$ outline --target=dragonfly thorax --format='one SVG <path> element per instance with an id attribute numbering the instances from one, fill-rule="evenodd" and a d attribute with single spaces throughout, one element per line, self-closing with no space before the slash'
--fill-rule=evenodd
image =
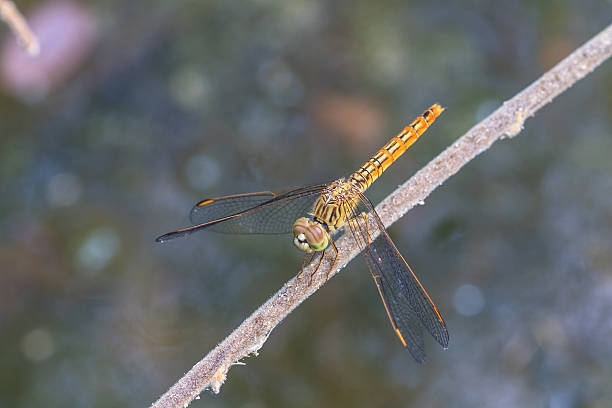
<path id="1" fill-rule="evenodd" d="M 359 199 L 359 191 L 357 187 L 343 179 L 338 179 L 324 189 L 314 205 L 312 213 L 312 219 L 304 217 L 299 218 L 293 225 L 294 245 L 299 249 L 308 253 L 316 252 L 325 250 L 329 244 L 329 233 L 343 226 L 347 218 L 349 218 Z"/>
<path id="2" fill-rule="evenodd" d="M 352 212 L 358 204 L 360 192 L 357 187 L 343 179 L 339 179 L 325 188 L 316 202 L 313 209 L 313 219 L 327 226 L 328 230 L 332 231 L 343 226 L 347 218 L 350 218 Z"/>

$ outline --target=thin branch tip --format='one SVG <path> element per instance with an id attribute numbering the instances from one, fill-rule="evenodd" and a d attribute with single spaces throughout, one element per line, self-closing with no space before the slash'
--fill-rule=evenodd
<path id="1" fill-rule="evenodd" d="M 40 52 L 40 43 L 28 25 L 26 20 L 13 2 L 8 0 L 0 0 L 0 19 L 4 20 L 13 32 L 18 42 L 27 52 L 32 57 L 38 56 Z"/>

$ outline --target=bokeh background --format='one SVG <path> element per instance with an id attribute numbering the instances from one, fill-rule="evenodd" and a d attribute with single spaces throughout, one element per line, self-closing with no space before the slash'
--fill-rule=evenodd
<path id="1" fill-rule="evenodd" d="M 288 237 L 241 237 L 203 233 L 162 245 L 153 242 L 157 235 L 188 224 L 188 211 L 197 200 L 231 193 L 283 189 L 325 181 L 349 174 L 409 121 L 435 101 L 449 108 L 439 120 L 372 188 L 368 195 L 376 203 L 463 133 L 612 21 L 611 1 L 310 1 L 306 0 L 208 1 L 19 1 L 42 44 L 39 59 L 26 58 L 5 25 L 0 32 L 0 407 L 147 407 L 299 269 L 300 257 Z M 389 229 L 392 237 L 436 302 L 449 327 L 451 344 L 446 352 L 427 338 L 428 362 L 418 366 L 396 340 L 363 260 L 357 258 L 274 331 L 258 356 L 231 370 L 219 396 L 206 391 L 192 407 L 477 407 L 609 407 L 612 399 L 612 71 L 608 62 L 537 114 L 518 137 L 495 144 Z"/>

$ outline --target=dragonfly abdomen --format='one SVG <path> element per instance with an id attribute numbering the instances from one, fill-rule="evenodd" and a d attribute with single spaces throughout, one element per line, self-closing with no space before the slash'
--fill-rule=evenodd
<path id="1" fill-rule="evenodd" d="M 366 190 L 380 175 L 419 138 L 444 110 L 444 108 L 438 104 L 434 104 L 421 115 L 416 118 L 397 135 L 394 137 L 356 171 L 350 176 L 349 181 L 362 192 Z"/>

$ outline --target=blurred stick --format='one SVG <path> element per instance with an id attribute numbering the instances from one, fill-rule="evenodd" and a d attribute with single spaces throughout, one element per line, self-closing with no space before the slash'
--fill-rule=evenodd
<path id="1" fill-rule="evenodd" d="M 26 50 L 30 56 L 38 56 L 40 49 L 38 40 L 29 27 L 25 19 L 13 2 L 6 0 L 0 0 L 0 18 L 7 23 L 17 38 L 19 44 L 21 44 Z"/>
<path id="2" fill-rule="evenodd" d="M 378 205 L 376 209 L 385 225 L 389 226 L 417 204 L 422 204 L 428 195 L 477 155 L 486 150 L 498 139 L 515 136 L 522 130 L 524 121 L 598 66 L 612 55 L 612 24 L 574 52 L 537 80 L 467 132 Z M 151 407 L 185 407 L 207 387 L 217 394 L 231 365 L 240 364 L 241 359 L 257 352 L 262 346 L 273 329 L 294 309 L 325 283 L 325 272 L 320 272 L 315 275 L 309 287 L 307 279 L 291 279 L 277 292 L 186 374 Z M 333 276 L 360 252 L 345 234 L 337 243 L 340 253 Z M 320 271 L 329 271 L 330 263 L 324 261 Z M 306 278 L 313 272 L 313 267 L 309 267 L 304 270 Z"/>

